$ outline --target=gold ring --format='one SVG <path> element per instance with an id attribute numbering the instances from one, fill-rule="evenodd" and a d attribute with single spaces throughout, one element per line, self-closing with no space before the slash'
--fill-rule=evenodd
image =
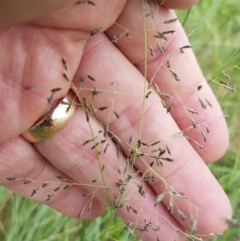
<path id="1" fill-rule="evenodd" d="M 67 95 L 63 98 L 58 101 L 58 105 L 51 111 L 39 120 L 30 128 L 25 132 L 22 135 L 27 141 L 32 142 L 39 142 L 47 139 L 53 135 L 66 124 L 67 121 L 72 117 L 75 112 L 77 105 L 74 101 L 75 97 L 76 97 L 72 91 L 69 91 Z"/>

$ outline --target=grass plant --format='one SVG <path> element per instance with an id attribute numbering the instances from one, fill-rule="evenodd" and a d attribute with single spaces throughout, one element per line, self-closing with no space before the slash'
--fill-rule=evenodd
<path id="1" fill-rule="evenodd" d="M 82 79 L 82 86 L 78 87 L 80 103 L 85 110 L 90 134 L 89 138 L 84 144 L 89 146 L 96 154 L 101 180 L 101 189 L 108 194 L 108 210 L 104 215 L 94 220 L 88 221 L 69 218 L 43 205 L 37 204 L 18 196 L 3 188 L 0 188 L 0 240 L 7 241 L 15 240 L 20 241 L 84 241 L 139 240 L 115 214 L 120 205 L 124 205 L 125 199 L 125 187 L 130 181 L 129 177 L 134 173 L 133 168 L 135 161 L 140 159 L 149 169 L 142 176 L 137 185 L 131 189 L 137 188 L 139 193 L 144 197 L 145 182 L 151 182 L 153 168 L 144 160 L 144 155 L 150 155 L 160 140 L 155 140 L 149 143 L 141 143 L 141 124 L 138 131 L 138 139 L 126 141 L 122 140 L 108 129 L 108 124 L 102 127 L 102 138 L 108 133 L 115 144 L 117 156 L 121 156 L 121 144 L 129 153 L 125 168 L 118 171 L 122 176 L 121 180 L 116 180 L 116 187 L 109 187 L 105 178 L 104 165 L 98 150 L 107 151 L 108 141 L 99 142 L 95 135 L 99 135 L 89 121 L 89 118 L 105 111 L 112 118 L 119 118 L 118 114 L 114 109 L 116 100 L 119 93 L 111 91 L 111 86 L 104 90 L 99 90 L 94 87 L 96 77 L 86 73 Z M 240 189 L 238 184 L 240 180 L 240 145 L 239 132 L 240 108 L 238 92 L 240 85 L 239 79 L 240 73 L 240 8 L 238 2 L 234 0 L 223 1 L 219 0 L 201 1 L 195 6 L 187 10 L 177 12 L 179 20 L 183 25 L 186 33 L 194 32 L 189 39 L 205 77 L 219 99 L 224 113 L 230 117 L 227 118 L 230 134 L 230 144 L 227 154 L 217 162 L 208 166 L 217 178 L 232 202 L 234 220 L 224 235 L 213 239 L 217 241 L 235 241 L 240 240 L 240 223 L 236 220 L 240 220 L 239 202 L 240 196 Z M 165 162 L 172 162 L 168 148 L 166 145 L 160 158 L 152 158 L 158 166 Z M 96 100 L 103 93 L 110 96 L 112 101 L 109 106 L 97 106 Z M 157 176 L 165 186 L 166 193 L 170 199 L 168 208 L 171 213 L 171 200 L 173 189 L 161 177 Z M 142 102 L 142 113 L 144 113 L 144 107 L 150 92 L 145 84 Z M 153 54 L 147 38 L 148 33 L 146 29 L 145 46 L 146 62 L 148 54 Z M 122 37 L 131 36 L 131 31 L 123 28 L 123 35 L 117 35 L 113 42 L 117 41 Z M 171 63 L 167 63 L 165 67 L 169 69 L 174 81 L 178 81 L 178 74 L 171 69 Z M 92 88 L 85 87 L 84 78 L 92 81 Z M 85 210 L 79 210 L 79 219 L 91 204 L 91 197 Z M 191 240 L 198 240 L 191 234 L 185 234 Z M 172 108 L 171 104 L 165 107 L 169 113 Z M 180 218 L 184 218 L 184 214 L 179 209 Z M 195 127 L 194 119 L 192 119 L 191 129 Z M 152 87 L 158 92 L 153 80 Z M 147 66 L 145 62 L 145 77 L 146 79 Z M 164 93 L 163 104 L 168 93 Z M 154 14 L 149 7 L 149 15 Z M 186 108 L 187 113 L 191 111 Z M 70 185 L 77 185 L 75 182 Z M 97 190 L 93 188 L 93 193 Z M 147 3 L 150 1 L 142 1 Z"/>

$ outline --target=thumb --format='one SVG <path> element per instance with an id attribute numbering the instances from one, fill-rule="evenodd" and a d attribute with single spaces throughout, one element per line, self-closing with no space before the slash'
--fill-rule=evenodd
<path id="1" fill-rule="evenodd" d="M 59 12 L 64 9 L 70 6 L 76 2 L 76 0 L 49 0 L 45 1 L 39 0 L 0 0 L 0 29 L 5 29 L 15 25 L 36 20 L 53 14 Z"/>

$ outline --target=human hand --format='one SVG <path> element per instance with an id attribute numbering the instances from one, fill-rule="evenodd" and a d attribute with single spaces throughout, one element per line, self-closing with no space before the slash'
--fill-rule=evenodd
<path id="1" fill-rule="evenodd" d="M 143 29 L 142 2 L 129 0 L 116 24 L 105 32 L 110 39 L 124 33 L 129 34 L 128 39 L 124 36 L 115 43 L 130 62 L 121 54 L 103 34 L 97 35 L 87 41 L 90 32 L 102 26 L 102 31 L 113 23 L 124 6 L 125 1 L 111 3 L 105 12 L 102 7 L 104 0 L 95 7 L 90 5 L 78 5 L 43 20 L 36 21 L 34 25 L 23 25 L 3 32 L 1 38 L 1 86 L 1 148 L 0 152 L 1 164 L 1 184 L 28 198 L 35 189 L 42 187 L 41 183 L 49 182 L 48 186 L 37 190 L 31 199 L 44 203 L 50 193 L 55 193 L 46 204 L 70 216 L 77 217 L 80 212 L 82 218 L 93 218 L 103 213 L 106 207 L 114 203 L 115 195 L 120 204 L 124 201 L 124 206 L 120 208 L 115 207 L 119 216 L 144 240 L 156 240 L 157 236 L 162 240 L 176 239 L 181 240 L 184 235 L 174 232 L 173 226 L 182 230 L 191 230 L 193 220 L 197 220 L 197 234 L 204 235 L 215 232 L 222 232 L 226 225 L 223 218 L 229 218 L 231 214 L 229 203 L 224 193 L 203 162 L 209 162 L 218 159 L 227 148 L 227 129 L 217 102 L 203 78 L 191 50 L 187 49 L 182 55 L 178 48 L 189 45 L 179 23 L 163 24 L 163 22 L 175 18 L 174 12 L 161 7 L 158 13 L 154 11 L 154 19 L 146 18 L 146 25 Z M 76 93 L 83 103 L 83 96 L 96 109 L 107 106 L 106 110 L 96 112 L 96 119 L 91 117 L 88 124 L 83 108 L 79 107 L 73 118 L 62 129 L 49 139 L 37 144 L 31 145 L 18 135 L 30 127 L 48 108 L 48 100 L 52 89 L 61 87 L 61 91 L 55 93 L 52 102 L 65 95 L 72 84 L 62 77 L 63 71 L 73 81 Z M 129 165 L 127 172 L 131 177 L 121 197 L 116 182 L 127 179 L 123 175 L 130 149 L 137 150 L 146 155 L 134 160 L 135 169 L 131 171 Z M 165 148 L 165 144 L 171 149 L 171 155 L 163 155 L 173 159 L 174 163 L 163 162 L 163 168 L 155 162 L 151 169 L 150 164 L 154 159 L 149 157 L 151 150 L 158 147 Z M 173 96 L 169 101 L 161 96 L 168 107 L 174 102 L 174 108 L 167 114 L 158 95 L 153 91 L 146 100 L 143 95 L 149 93 L 150 89 L 144 89 L 144 74 L 154 88 Z M 103 130 L 102 124 L 108 127 L 110 136 L 106 138 L 106 142 L 99 146 L 100 155 L 96 154 L 96 149 L 91 150 L 93 143 L 82 145 L 98 133 L 98 138 L 104 138 L 98 130 Z M 177 31 L 162 42 L 167 52 L 161 54 L 157 49 L 155 33 L 173 30 Z M 66 184 L 60 184 L 56 176 L 69 177 L 78 184 L 64 191 L 52 191 L 60 186 L 63 190 Z M 116 136 L 125 155 L 117 157 L 115 146 L 111 139 Z M 197 96 L 205 98 L 212 104 L 213 108 L 202 109 Z M 151 143 L 161 140 L 157 146 L 136 148 L 139 135 L 142 143 Z M 25 185 L 20 182 L 9 182 L 5 177 L 16 177 L 20 180 L 38 180 Z M 154 50 L 154 55 L 148 54 L 148 63 L 144 59 L 144 47 L 150 45 Z M 207 144 L 204 144 L 201 132 L 205 130 L 205 123 L 211 132 L 206 134 Z M 164 192 L 164 200 L 155 207 L 156 197 Z M 153 176 L 156 180 L 148 186 L 142 179 Z M 176 81 L 166 64 L 170 60 L 170 67 L 181 81 Z M 100 160 L 101 166 L 106 166 L 103 172 L 104 182 L 101 177 L 101 172 L 96 159 Z M 145 221 L 152 224 L 147 231 L 141 232 L 137 227 L 146 228 Z M 61 63 L 62 56 L 66 59 L 68 68 L 66 72 Z M 191 128 L 190 115 L 197 124 L 197 129 Z M 93 89 L 105 91 L 92 98 Z M 183 193 L 188 198 L 171 193 L 171 186 L 178 193 Z M 195 109 L 199 114 L 191 115 L 185 108 Z M 172 201 L 174 206 L 172 215 L 167 210 Z M 85 78 L 80 89 L 79 82 L 84 74 Z M 175 134 L 188 129 L 184 136 Z M 193 141 L 205 146 L 203 151 Z M 186 220 L 182 220 L 179 210 L 186 216 Z M 91 81 L 86 75 L 93 76 L 97 81 Z M 109 142 L 110 146 L 104 154 L 104 149 Z M 129 139 L 132 135 L 133 141 L 129 146 Z M 91 202 L 91 211 L 87 211 Z M 161 231 L 154 231 L 159 226 Z M 149 37 L 145 43 L 144 36 Z M 139 190 L 141 186 L 145 194 Z M 221 135 L 221 141 L 216 142 Z M 81 213 L 85 206 L 87 210 Z M 142 75 L 133 66 L 138 68 Z"/>

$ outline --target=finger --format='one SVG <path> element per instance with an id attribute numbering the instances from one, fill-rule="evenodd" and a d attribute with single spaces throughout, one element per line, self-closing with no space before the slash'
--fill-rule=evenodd
<path id="1" fill-rule="evenodd" d="M 150 17 L 144 18 L 143 16 L 141 3 L 137 1 L 129 1 L 121 15 L 114 26 L 106 32 L 111 40 L 116 36 L 122 36 L 122 32 L 129 31 L 129 38 L 123 37 L 116 42 L 117 46 L 127 57 L 147 78 L 152 85 L 156 84 L 159 92 L 162 99 L 168 108 L 174 104 L 171 114 L 182 131 L 185 130 L 188 138 L 193 147 L 206 162 L 214 161 L 218 159 L 225 153 L 229 141 L 227 127 L 221 110 L 217 101 L 205 80 L 199 68 L 191 48 L 186 36 L 179 22 L 175 21 L 176 17 L 173 11 L 168 10 L 164 8 L 154 9 L 154 20 Z M 154 37 L 160 33 L 167 31 L 174 31 L 163 38 Z M 147 63 L 144 62 L 145 50 L 147 51 Z M 143 19 L 145 19 L 145 30 L 141 30 L 144 24 Z M 196 143 L 204 147 L 203 151 Z M 162 52 L 158 50 L 161 45 Z M 179 49 L 187 45 L 185 49 Z M 145 11 L 149 11 L 147 6 Z M 169 19 L 174 21 L 169 23 Z M 164 98 L 164 94 L 169 96 Z"/>
<path id="2" fill-rule="evenodd" d="M 18 137 L 0 147 L 0 184 L 20 195 L 32 200 L 49 206 L 69 216 L 75 217 L 76 213 L 87 205 L 89 205 L 86 199 L 83 198 L 83 194 L 87 193 L 85 187 L 74 184 L 74 181 L 55 168 L 43 157 L 39 154 L 33 146 L 20 137 Z M 95 218 L 103 213 L 105 209 L 97 199 L 93 198 L 91 201 L 94 207 L 91 213 L 87 215 L 85 213 L 81 218 L 88 219 Z"/>
<path id="3" fill-rule="evenodd" d="M 98 1 L 78 1 L 83 4 L 74 4 L 67 9 L 59 13 L 50 16 L 35 22 L 37 24 L 43 26 L 54 27 L 66 29 L 78 29 L 83 32 L 85 31 L 88 36 L 92 33 L 91 32 L 97 29 L 100 32 L 104 31 L 114 23 L 124 7 L 127 0 L 117 1 L 98 0 Z M 87 3 L 91 2 L 91 4 Z"/>
<path id="4" fill-rule="evenodd" d="M 113 24 L 121 11 L 126 1 L 114 1 L 108 2 L 105 0 L 99 0 L 95 3 L 94 1 L 79 1 L 73 0 L 69 1 L 61 0 L 59 1 L 53 0 L 45 2 L 41 1 L 33 1 L 25 0 L 20 2 L 15 0 L 5 1 L 1 3 L 0 13 L 1 17 L 0 24 L 0 29 L 6 29 L 15 25 L 21 24 L 29 22 L 34 22 L 40 25 L 63 28 L 66 29 L 80 29 L 84 31 L 89 31 L 89 29 L 99 28 L 100 26 L 103 30 L 105 29 L 112 24 Z M 105 18 L 102 18 L 104 13 Z M 96 28 L 96 24 L 98 25 Z"/>
<path id="5" fill-rule="evenodd" d="M 0 71 L 1 90 L 0 103 L 1 114 L 0 127 L 1 136 L 0 139 L 0 145 L 13 138 L 25 131 L 49 109 L 54 105 L 54 101 L 66 95 L 71 84 L 71 81 L 76 71 L 79 64 L 86 39 L 90 37 L 90 33 L 100 27 L 105 28 L 114 21 L 114 15 L 118 15 L 123 5 L 115 1 L 105 7 L 105 18 L 98 21 L 93 17 L 97 10 L 93 11 L 87 16 L 83 14 L 86 17 L 84 22 L 80 17 L 81 23 L 90 22 L 80 31 L 83 24 L 72 26 L 72 29 L 64 30 L 64 23 L 68 21 L 68 24 L 79 23 L 78 17 L 86 9 L 77 5 L 65 16 L 53 17 L 52 21 L 60 25 L 53 25 L 53 28 L 41 27 L 30 25 L 21 26 L 7 31 L 1 34 L 0 43 L 0 60 L 1 64 Z M 104 9 L 104 1 L 101 2 Z M 67 63 L 63 64 L 63 59 Z M 97 8 L 101 8 L 100 4 Z"/>
<path id="6" fill-rule="evenodd" d="M 25 0 L 20 2 L 15 0 L 10 0 L 12 1 L 1 1 L 0 16 L 1 14 L 0 28 L 6 28 L 29 21 L 35 20 L 44 17 L 48 16 L 70 6 L 74 4 L 77 1 L 70 0 L 72 1 L 59 0 L 61 1 L 55 0 L 51 0 L 46 2 L 42 1 L 34 1 Z"/>
<path id="7" fill-rule="evenodd" d="M 1 53 L 0 62 L 3 63 L 0 68 L 1 80 L 1 86 L 0 107 L 2 113 L 0 122 L 1 126 L 1 132 L 0 145 L 20 134 L 27 129 L 45 113 L 56 102 L 53 102 L 65 95 L 70 87 L 72 78 L 77 67 L 80 59 L 85 40 L 77 42 L 73 41 L 71 32 L 67 32 L 54 29 L 41 29 L 29 26 L 22 26 L 4 33 L 1 37 Z M 62 63 L 62 58 L 66 59 L 68 64 L 68 70 L 66 71 Z M 68 82 L 63 76 L 63 72 L 69 78 Z M 58 41 L 61 37 L 61 42 Z"/>
<path id="8" fill-rule="evenodd" d="M 163 1 L 159 0 L 160 5 L 162 3 L 163 6 L 170 9 L 183 9 L 188 8 L 192 6 L 198 2 L 198 0 L 179 0 L 181 1 L 175 0 L 165 0 Z"/>
<path id="9" fill-rule="evenodd" d="M 184 240 L 184 229 L 171 217 L 162 204 L 154 208 L 155 194 L 138 175 L 136 171 L 126 164 L 125 156 L 117 154 L 115 145 L 109 136 L 104 137 L 103 127 L 95 120 L 89 116 L 89 121 L 86 120 L 86 116 L 83 109 L 79 108 L 73 117 L 62 129 L 49 139 L 35 144 L 37 150 L 49 160 L 57 168 L 73 178 L 81 185 L 85 185 L 89 193 L 93 195 L 101 201 L 103 206 L 111 209 L 121 217 L 129 229 L 131 228 L 142 240 L 156 240 L 157 236 L 161 240 L 166 240 L 174 237 L 178 240 Z M 87 212 L 87 207 L 74 215 L 81 217 L 82 214 Z M 142 186 L 144 193 L 139 191 L 139 186 Z M 176 228 L 182 232 L 174 233 Z"/>
<path id="10" fill-rule="evenodd" d="M 151 171 L 157 180 L 152 185 L 157 195 L 163 193 L 167 196 L 171 191 L 171 187 L 176 188 L 176 192 L 185 193 L 187 200 L 176 200 L 177 207 L 173 213 L 175 218 L 183 225 L 190 229 L 192 217 L 198 220 L 198 230 L 199 234 L 208 234 L 215 231 L 220 232 L 226 228 L 226 224 L 223 220 L 231 215 L 231 210 L 228 199 L 223 191 L 200 157 L 188 142 L 183 135 L 175 135 L 181 132 L 176 123 L 161 105 L 161 101 L 157 95 L 153 94 L 146 98 L 147 89 L 147 84 L 141 74 L 124 58 L 122 54 L 115 49 L 104 37 L 99 35 L 87 43 L 81 65 L 74 79 L 74 83 L 78 88 L 78 95 L 83 106 L 87 106 L 100 122 L 106 126 L 105 128 L 118 137 L 125 154 L 143 175 Z M 182 221 L 177 212 L 183 210 L 189 221 Z M 160 151 L 164 151 L 163 159 L 157 157 Z M 79 84 L 81 76 L 86 76 L 86 80 Z M 129 146 L 128 142 L 132 135 L 134 142 Z M 210 195 L 205 195 L 199 198 L 199 193 L 207 193 Z M 165 204 L 169 208 L 169 199 L 165 199 Z M 95 77 L 95 81 L 90 80 L 87 76 Z M 170 149 L 171 154 L 167 152 L 166 145 Z M 174 163 L 167 163 L 166 160 L 170 161 L 174 160 Z M 177 199 L 181 196 L 177 194 Z M 217 202 L 218 206 L 214 208 Z M 150 167 L 154 165 L 153 169 Z"/>

